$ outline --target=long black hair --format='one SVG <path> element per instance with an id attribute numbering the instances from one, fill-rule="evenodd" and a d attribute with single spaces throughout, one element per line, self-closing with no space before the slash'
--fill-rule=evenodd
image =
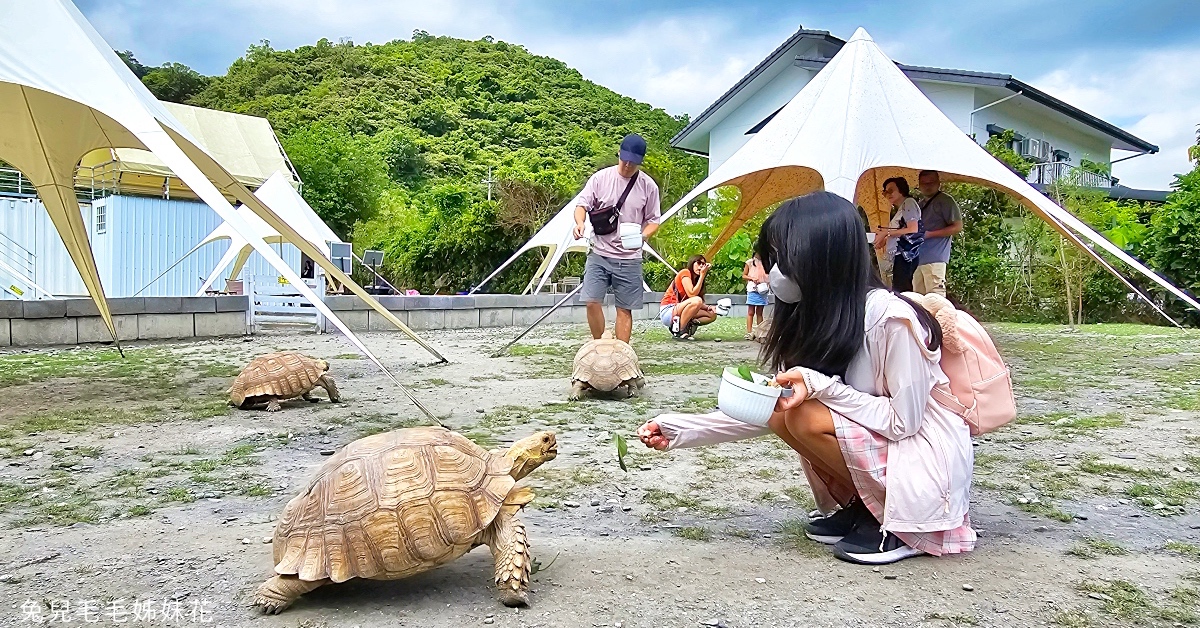
<path id="1" fill-rule="evenodd" d="M 756 249 L 768 269 L 775 265 L 800 288 L 800 302 L 790 304 L 777 300 L 770 331 L 762 352 L 763 361 L 778 371 L 801 365 L 826 374 L 844 376 L 851 361 L 861 348 L 865 332 L 866 298 L 870 290 L 885 287 L 870 261 L 870 248 L 864 236 L 864 227 L 853 204 L 839 196 L 826 192 L 816 192 L 786 201 L 763 223 Z M 935 319 L 923 308 L 902 297 L 914 310 L 918 319 L 929 335 L 929 350 L 941 347 L 941 329 Z"/>
<path id="2" fill-rule="evenodd" d="M 699 274 L 695 269 L 695 263 L 702 261 L 707 261 L 704 255 L 698 255 L 691 256 L 686 265 L 686 268 L 693 282 L 694 287 L 697 282 L 698 282 Z M 700 287 L 700 292 L 696 295 L 702 297 L 706 295 L 707 283 L 705 285 Z M 681 299 L 687 295 L 679 295 Z"/>

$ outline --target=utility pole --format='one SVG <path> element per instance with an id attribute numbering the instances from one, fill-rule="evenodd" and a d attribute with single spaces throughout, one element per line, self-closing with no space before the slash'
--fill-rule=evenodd
<path id="1" fill-rule="evenodd" d="M 492 200 L 492 192 L 493 184 L 497 182 L 493 180 L 492 175 L 492 168 L 490 165 L 488 169 L 488 177 L 480 182 L 487 185 L 487 199 L 488 201 Z"/>

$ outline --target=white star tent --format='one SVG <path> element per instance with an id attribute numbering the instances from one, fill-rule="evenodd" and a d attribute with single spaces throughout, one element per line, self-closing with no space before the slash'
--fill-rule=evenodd
<path id="1" fill-rule="evenodd" d="M 117 337 L 74 191 L 74 174 L 81 157 L 96 149 L 135 148 L 151 152 L 238 232 L 365 355 L 395 381 L 390 372 L 277 254 L 256 233 L 225 199 L 226 194 L 244 203 L 255 214 L 437 358 L 445 359 L 338 269 L 320 251 L 220 165 L 156 99 L 132 73 L 69 0 L 0 0 L 0 15 L 4 16 L 5 33 L 0 46 L 0 158 L 26 174 L 36 189 L 112 336 Z M 425 410 L 416 398 L 401 387 L 413 402 Z"/>
<path id="2" fill-rule="evenodd" d="M 570 252 L 588 252 L 590 248 L 591 226 L 587 223 L 584 238 L 574 238 L 574 209 L 578 205 L 575 198 L 566 205 L 508 259 L 470 291 L 474 294 L 523 254 L 533 249 L 544 247 L 548 248 L 547 255 L 521 294 L 539 293 L 564 255 Z M 647 243 L 643 243 L 643 250 L 671 268 L 670 264 Z M 650 292 L 650 288 L 643 283 L 644 289 Z"/>
<path id="3" fill-rule="evenodd" d="M 975 143 L 929 101 L 872 40 L 861 27 L 827 65 L 747 143 L 663 215 L 664 221 L 703 193 L 723 185 L 738 186 L 742 197 L 731 221 L 708 250 L 710 259 L 747 220 L 771 204 L 821 189 L 835 193 L 863 207 L 873 227 L 888 220 L 889 207 L 880 194 L 883 180 L 902 175 L 914 183 L 920 170 L 939 170 L 943 182 L 964 182 L 995 188 L 1012 196 L 1145 297 L 1081 239 L 1090 241 L 1200 311 L 1200 303 L 1148 268 L 1042 194 Z"/>
<path id="4" fill-rule="evenodd" d="M 313 244 L 325 257 L 329 258 L 329 243 L 343 242 L 319 217 L 289 183 L 287 175 L 277 171 L 253 194 L 263 203 L 272 209 L 307 241 Z M 253 246 L 229 222 L 221 224 L 146 286 L 143 291 L 192 254 L 207 244 L 228 239 L 231 245 L 195 294 L 200 297 L 218 280 L 225 268 L 232 266 L 228 274 L 229 279 L 236 279 L 253 251 Z M 244 205 L 239 205 L 235 210 L 251 228 L 256 236 L 269 244 L 284 244 L 287 240 Z"/>

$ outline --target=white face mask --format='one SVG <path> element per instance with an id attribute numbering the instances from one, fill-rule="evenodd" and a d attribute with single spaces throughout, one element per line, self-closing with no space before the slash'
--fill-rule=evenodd
<path id="1" fill-rule="evenodd" d="M 801 292 L 799 286 L 782 272 L 776 263 L 771 269 L 768 275 L 768 280 L 771 290 L 780 301 L 787 303 L 796 303 L 800 301 L 801 297 Z"/>

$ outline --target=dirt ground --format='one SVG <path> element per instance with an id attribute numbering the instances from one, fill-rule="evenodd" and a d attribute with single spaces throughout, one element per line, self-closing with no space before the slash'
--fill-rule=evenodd
<path id="1" fill-rule="evenodd" d="M 482 548 L 441 569 L 400 582 L 355 581 L 316 590 L 279 616 L 264 617 L 248 606 L 252 592 L 270 573 L 273 520 L 331 452 L 363 435 L 422 423 L 421 416 L 392 384 L 337 335 L 261 335 L 243 339 L 130 346 L 123 360 L 109 347 L 0 352 L 0 626 L 64 625 L 327 627 L 440 626 L 728 626 L 1172 626 L 1200 624 L 1200 361 L 1200 333 L 1132 326 L 1061 327 L 1005 325 L 991 327 L 1017 378 L 1019 422 L 977 441 L 972 517 L 981 537 L 976 552 L 947 558 L 922 557 L 875 569 L 841 563 L 799 531 L 813 503 L 794 455 L 773 438 L 663 454 L 643 449 L 632 436 L 637 425 L 661 411 L 712 409 L 722 366 L 755 363 L 757 345 L 741 340 L 743 321 L 722 320 L 691 343 L 672 342 L 659 326 L 639 322 L 633 339 L 650 382 L 638 398 L 567 401 L 570 360 L 585 337 L 582 325 L 541 327 L 504 358 L 487 358 L 515 329 L 430 332 L 425 336 L 452 361 L 438 366 L 399 333 L 369 333 L 363 338 L 435 414 L 485 447 L 500 447 L 540 428 L 558 431 L 560 456 L 526 480 L 540 495 L 523 514 L 538 563 L 529 609 L 505 609 L 492 596 L 490 554 Z M 229 409 L 223 392 L 249 357 L 275 349 L 295 349 L 330 360 L 344 404 L 292 402 L 273 414 Z M 630 438 L 629 472 L 618 467 L 612 433 Z"/>

